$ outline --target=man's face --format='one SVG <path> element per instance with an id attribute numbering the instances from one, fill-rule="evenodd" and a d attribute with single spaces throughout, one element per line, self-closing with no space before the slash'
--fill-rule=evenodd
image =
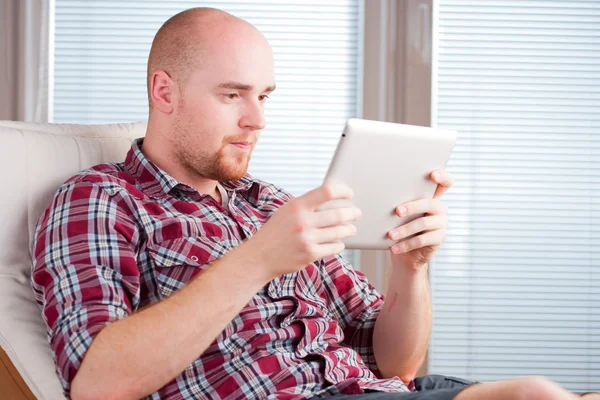
<path id="1" fill-rule="evenodd" d="M 192 72 L 188 80 L 180 90 L 180 99 L 175 112 L 174 130 L 171 140 L 173 155 L 188 172 L 196 176 L 221 181 L 240 179 L 247 171 L 250 157 L 265 123 L 264 114 L 264 104 L 268 94 L 274 89 L 274 73 L 272 53 L 266 41 L 256 34 L 239 37 L 235 40 L 224 40 L 209 47 L 198 62 L 198 69 Z"/>

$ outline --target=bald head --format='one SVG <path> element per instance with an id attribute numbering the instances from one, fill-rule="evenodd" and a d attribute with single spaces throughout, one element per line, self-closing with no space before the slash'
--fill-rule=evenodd
<path id="1" fill-rule="evenodd" d="M 158 31 L 153 40 L 148 60 L 147 79 L 147 88 L 150 99 L 151 80 L 154 73 L 159 70 L 166 72 L 179 86 L 184 86 L 192 72 L 201 66 L 212 46 L 219 42 L 227 31 L 250 31 L 263 37 L 252 25 L 243 20 L 221 10 L 210 8 L 193 8 L 181 12 L 168 19 Z M 150 106 L 152 109 L 152 101 L 150 100 Z"/>
<path id="2" fill-rule="evenodd" d="M 176 179 L 206 194 L 216 190 L 215 182 L 239 179 L 246 173 L 251 154 L 265 124 L 264 106 L 268 95 L 275 89 L 273 52 L 266 38 L 252 25 L 223 11 L 207 8 L 193 8 L 172 16 L 157 32 L 152 45 L 148 62 L 148 82 L 150 109 L 147 128 L 142 147 L 143 153 L 158 166 Z"/>

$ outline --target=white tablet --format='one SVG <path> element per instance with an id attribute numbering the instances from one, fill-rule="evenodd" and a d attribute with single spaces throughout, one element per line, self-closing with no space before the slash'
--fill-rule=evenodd
<path id="1" fill-rule="evenodd" d="M 347 248 L 370 249 L 387 249 L 397 242 L 388 238 L 387 232 L 419 216 L 399 217 L 395 213 L 395 208 L 406 202 L 423 198 L 432 198 L 437 185 L 429 178 L 432 171 L 445 169 L 457 136 L 455 131 L 359 119 L 349 119 L 333 157 L 324 181 L 344 183 L 353 189 L 354 196 L 351 202 L 363 211 L 361 219 L 355 222 L 357 232 L 356 236 L 343 240 Z M 324 204 L 320 209 L 336 207 L 347 205 L 349 201 L 336 200 Z"/>

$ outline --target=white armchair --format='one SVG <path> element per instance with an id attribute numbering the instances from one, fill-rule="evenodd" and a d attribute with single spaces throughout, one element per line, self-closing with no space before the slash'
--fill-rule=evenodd
<path id="1" fill-rule="evenodd" d="M 54 400 L 64 398 L 54 367 L 40 310 L 34 299 L 30 283 L 31 261 L 30 247 L 37 220 L 50 201 L 54 193 L 64 181 L 81 170 L 100 163 L 123 161 L 133 138 L 145 136 L 146 122 L 106 125 L 80 125 L 36 124 L 0 120 L 0 399 L 43 399 Z"/>

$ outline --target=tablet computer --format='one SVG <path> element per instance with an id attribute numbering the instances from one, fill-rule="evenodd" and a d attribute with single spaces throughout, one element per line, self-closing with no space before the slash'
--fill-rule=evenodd
<path id="1" fill-rule="evenodd" d="M 420 216 L 397 217 L 395 207 L 407 202 L 423 198 L 433 198 L 437 185 L 429 178 L 432 171 L 445 169 L 457 136 L 455 131 L 359 119 L 349 119 L 344 129 L 326 175 L 324 182 L 339 182 L 347 185 L 355 192 L 352 200 L 336 200 L 325 203 L 320 209 L 347 206 L 350 202 L 362 210 L 362 218 L 354 223 L 357 228 L 357 235 L 343 240 L 348 249 L 387 249 L 397 242 L 388 238 L 387 233 L 391 230 Z"/>

